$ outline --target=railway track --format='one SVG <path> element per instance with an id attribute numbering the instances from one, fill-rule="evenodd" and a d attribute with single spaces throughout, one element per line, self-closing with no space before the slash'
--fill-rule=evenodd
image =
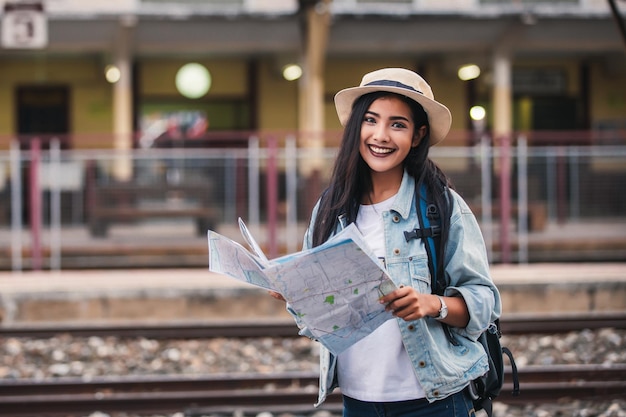
<path id="1" fill-rule="evenodd" d="M 94 411 L 113 412 L 169 413 L 182 412 L 187 416 L 226 413 L 231 413 L 235 410 L 254 414 L 264 411 L 313 413 L 317 392 L 317 375 L 310 373 L 215 375 L 187 377 L 176 376 L 125 377 L 121 378 L 101 378 L 85 381 L 78 379 L 55 379 L 40 381 L 14 381 L 0 380 L 0 416 L 58 416 L 85 415 Z M 497 400 L 509 404 L 526 404 L 565 398 L 578 399 L 590 398 L 601 399 L 620 399 L 626 391 L 626 365 L 616 365 L 609 367 L 597 365 L 566 365 L 568 366 L 527 367 L 520 370 L 521 396 L 513 397 L 509 391 L 510 382 L 505 374 L 505 387 Z M 333 393 L 323 407 L 331 412 L 341 409 L 341 396 Z"/>
<path id="2" fill-rule="evenodd" d="M 196 339 L 222 337 L 227 338 L 286 337 L 298 337 L 298 329 L 292 321 L 259 320 L 254 322 L 223 321 L 219 322 L 150 324 L 143 323 L 123 324 L 80 325 L 66 324 L 8 326 L 0 327 L 0 338 L 9 337 L 48 338 L 60 334 L 68 334 L 75 337 L 106 336 L 125 337 L 141 337 L 159 339 Z M 518 314 L 505 316 L 501 319 L 502 332 L 508 335 L 537 333 L 561 333 L 586 329 L 613 328 L 626 329 L 626 312 L 612 312 L 610 313 L 576 314 L 544 315 L 533 314 L 529 315 Z"/>
<path id="3" fill-rule="evenodd" d="M 85 416 L 95 411 L 137 413 L 169 413 L 182 412 L 188 417 L 207 415 L 230 415 L 237 409 L 242 416 L 255 415 L 261 411 L 298 413 L 302 415 L 313 414 L 317 393 L 317 374 L 292 372 L 283 374 L 222 374 L 183 376 L 145 376 L 101 377 L 85 380 L 78 378 L 62 378 L 39 380 L 0 380 L 0 417 L 7 416 Z M 69 334 L 76 337 L 107 336 L 134 338 L 141 337 L 162 339 L 288 337 L 298 337 L 295 325 L 290 322 L 200 323 L 151 325 L 139 324 L 117 325 L 0 327 L 0 338 L 16 337 L 45 339 L 60 334 Z M 507 381 L 498 401 L 510 404 L 524 404 L 551 401 L 562 398 L 582 398 L 618 399 L 626 392 L 626 363 L 607 367 L 596 365 L 554 365 L 545 367 L 529 366 L 520 369 L 521 396 L 513 397 L 510 392 L 511 384 Z M 553 333 L 602 328 L 626 328 L 626 313 L 605 313 L 589 315 L 517 315 L 504 317 L 500 323 L 505 334 Z M 340 416 L 341 395 L 333 394 L 323 408 Z"/>

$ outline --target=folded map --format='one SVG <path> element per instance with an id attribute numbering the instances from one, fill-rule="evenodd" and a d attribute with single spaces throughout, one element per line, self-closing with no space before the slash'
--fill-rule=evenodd
<path id="1" fill-rule="evenodd" d="M 377 259 L 373 255 L 355 225 L 351 224 L 322 245 L 271 260 L 265 256 L 243 221 L 239 219 L 240 230 L 252 252 L 236 242 L 213 231 L 208 231 L 209 271 L 227 275 L 238 280 L 279 293 L 285 298 L 292 313 L 296 315 L 303 334 L 313 337 L 336 355 L 369 334 L 384 322 L 394 317 L 378 302 L 381 296 L 394 290 L 396 286 Z"/>

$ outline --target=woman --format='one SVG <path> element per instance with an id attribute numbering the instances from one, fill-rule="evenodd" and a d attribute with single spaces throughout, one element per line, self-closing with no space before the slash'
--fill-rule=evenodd
<path id="1" fill-rule="evenodd" d="M 336 386 L 342 390 L 345 417 L 394 416 L 466 416 L 475 414 L 465 389 L 471 381 L 486 372 L 488 365 L 486 354 L 476 339 L 501 312 L 500 296 L 490 277 L 484 241 L 475 218 L 462 198 L 451 189 L 447 177 L 428 157 L 429 147 L 443 140 L 450 129 L 451 115 L 446 107 L 435 101 L 430 87 L 419 75 L 406 69 L 386 68 L 365 75 L 360 86 L 342 90 L 334 97 L 338 116 L 345 129 L 329 186 L 314 209 L 305 240 L 305 249 L 319 245 L 350 223 L 354 222 L 399 288 L 380 299 L 396 318 L 385 323 L 369 335 L 335 357 L 321 346 L 319 405 Z M 433 295 L 425 246 L 421 239 L 406 239 L 403 232 L 420 228 L 416 203 L 416 190 L 425 190 L 437 207 L 441 217 L 441 265 L 448 285 L 443 296 Z"/>

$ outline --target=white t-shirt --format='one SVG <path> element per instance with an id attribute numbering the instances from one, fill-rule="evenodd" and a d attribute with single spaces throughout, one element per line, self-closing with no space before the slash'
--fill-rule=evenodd
<path id="1" fill-rule="evenodd" d="M 412 400 L 426 397 L 425 393 L 412 370 L 413 368 L 403 344 L 398 324 L 394 318 L 387 321 L 370 334 L 343 352 L 338 357 L 338 381 L 342 394 L 361 401 L 378 402 L 386 402 Z M 356 220 L 356 225 L 363 235 L 376 256 L 384 260 L 385 244 L 382 212 L 390 209 L 396 196 L 384 201 L 373 205 L 361 205 Z"/>

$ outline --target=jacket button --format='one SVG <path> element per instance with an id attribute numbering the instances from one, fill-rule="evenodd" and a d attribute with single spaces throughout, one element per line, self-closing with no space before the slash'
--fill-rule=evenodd
<path id="1" fill-rule="evenodd" d="M 400 221 L 400 217 L 398 215 L 394 215 L 392 219 L 392 220 L 394 223 L 398 223 Z"/>
<path id="2" fill-rule="evenodd" d="M 433 396 L 439 397 L 438 396 L 440 395 L 438 390 L 434 390 L 436 391 L 433 391 Z"/>
<path id="3" fill-rule="evenodd" d="M 415 329 L 414 325 L 410 325 L 407 327 L 409 329 L 407 330 L 414 331 Z"/>
<path id="4" fill-rule="evenodd" d="M 400 249 L 396 248 L 393 250 L 393 252 L 395 255 L 399 255 L 400 253 Z"/>
<path id="5" fill-rule="evenodd" d="M 420 361 L 419 364 L 419 366 L 423 368 L 424 367 L 426 366 L 426 362 L 424 361 Z"/>

